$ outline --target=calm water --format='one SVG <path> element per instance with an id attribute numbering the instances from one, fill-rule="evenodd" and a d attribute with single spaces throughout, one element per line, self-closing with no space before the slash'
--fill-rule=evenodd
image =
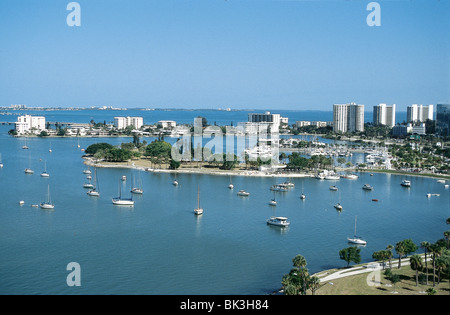
<path id="1" fill-rule="evenodd" d="M 5 166 L 0 170 L 0 294 L 266 294 L 278 289 L 283 275 L 289 272 L 294 255 L 301 254 L 306 258 L 310 272 L 346 265 L 339 258 L 338 251 L 349 246 L 345 238 L 353 235 L 355 215 L 358 223 L 357 230 L 369 243 L 361 251 L 362 261 L 370 261 L 372 253 L 405 238 L 412 238 L 416 243 L 438 240 L 447 228 L 445 220 L 450 214 L 449 190 L 434 179 L 378 174 L 362 174 L 358 180 L 341 180 L 335 183 L 340 189 L 336 192 L 329 191 L 330 181 L 294 178 L 295 187 L 291 192 L 277 194 L 278 207 L 270 207 L 267 202 L 275 195 L 268 189 L 272 184 L 283 182 L 285 178 L 263 178 L 233 177 L 234 191 L 228 189 L 229 176 L 178 175 L 179 187 L 171 185 L 175 175 L 150 173 L 126 169 L 98 169 L 101 197 L 88 197 L 82 185 L 86 181 L 80 152 L 75 139 L 28 139 L 29 150 L 22 150 L 23 140 L 7 136 L 8 126 L 0 126 L 0 152 Z M 135 197 L 135 206 L 131 208 L 113 206 L 110 199 L 118 195 L 118 185 L 122 185 L 124 195 L 128 196 L 132 178 L 141 180 L 145 193 Z M 67 287 L 68 262 L 78 262 L 81 267 L 81 287 Z M 286 229 L 267 226 L 264 220 L 273 215 L 287 216 L 292 225 Z M 29 206 L 45 200 L 49 183 L 55 211 L 47 211 Z M 117 144 L 127 139 L 87 139 L 80 139 L 81 148 L 86 148 L 89 144 L 102 141 Z M 201 192 L 201 204 L 205 211 L 201 218 L 192 214 L 197 202 L 197 186 Z M 236 196 L 238 189 L 245 189 L 252 194 L 246 198 Z M 405 177 L 413 182 L 410 189 L 403 188 L 400 183 Z M 51 177 L 46 179 L 38 176 L 44 169 L 44 160 Z M 364 183 L 370 183 L 375 189 L 371 193 L 361 189 Z M 332 205 L 339 201 L 345 209 L 340 213 L 336 212 Z M 22 171 L 30 165 L 36 173 L 28 176 Z M 439 197 L 426 198 L 426 192 L 439 193 Z M 302 189 L 308 197 L 303 201 L 299 199 Z M 118 181 L 123 174 L 129 179 L 124 183 Z M 21 207 L 18 200 L 25 200 Z M 380 202 L 371 202 L 374 197 Z"/>

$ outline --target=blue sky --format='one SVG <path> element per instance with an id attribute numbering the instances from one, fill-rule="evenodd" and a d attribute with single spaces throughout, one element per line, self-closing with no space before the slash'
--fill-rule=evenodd
<path id="1" fill-rule="evenodd" d="M 68 0 L 0 0 L 0 107 L 10 105 L 78 107 L 99 106 L 170 108 L 212 108 L 257 109 L 332 110 L 333 103 L 357 102 L 365 105 L 367 110 L 380 103 L 397 104 L 398 110 L 404 111 L 410 104 L 433 104 L 450 101 L 450 0 L 411 0 L 377 1 L 381 8 L 381 26 L 368 26 L 366 22 L 368 1 L 356 0 L 278 1 L 272 0 L 80 0 L 81 27 L 69 27 L 66 22 Z"/>

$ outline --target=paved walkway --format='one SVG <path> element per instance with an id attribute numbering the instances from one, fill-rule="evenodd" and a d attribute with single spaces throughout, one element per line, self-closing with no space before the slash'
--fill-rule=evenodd
<path id="1" fill-rule="evenodd" d="M 318 278 L 319 276 L 320 282 L 328 282 L 332 280 L 348 276 L 365 273 L 369 273 L 378 270 L 382 270 L 382 263 L 378 262 L 371 262 L 366 264 L 360 265 L 353 267 L 336 270 L 323 271 L 315 274 Z M 410 264 L 410 257 L 401 259 L 401 267 L 406 266 Z M 395 269 L 398 265 L 398 259 L 392 259 L 392 265 Z M 427 255 L 427 260 L 431 262 L 431 255 Z M 389 262 L 386 262 L 386 266 L 388 266 Z"/>

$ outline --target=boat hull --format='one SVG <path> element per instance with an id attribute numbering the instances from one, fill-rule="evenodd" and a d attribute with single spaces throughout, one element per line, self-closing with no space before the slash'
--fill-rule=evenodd
<path id="1" fill-rule="evenodd" d="M 360 245 L 366 245 L 367 243 L 366 241 L 356 238 L 347 238 L 348 242 L 353 244 Z"/>
<path id="2" fill-rule="evenodd" d="M 54 209 L 54 205 L 52 204 L 45 203 L 41 203 L 40 206 L 40 208 L 45 209 Z"/>
<path id="3" fill-rule="evenodd" d="M 134 201 L 132 200 L 116 199 L 112 199 L 112 203 L 115 205 L 128 206 L 132 206 L 134 205 Z"/>

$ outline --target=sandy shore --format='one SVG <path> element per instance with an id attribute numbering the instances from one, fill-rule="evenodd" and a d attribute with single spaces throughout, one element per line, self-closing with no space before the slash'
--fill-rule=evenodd
<path id="1" fill-rule="evenodd" d="M 175 170 L 169 169 L 167 164 L 155 167 L 155 164 L 150 162 L 149 160 L 141 159 L 133 160 L 126 162 L 107 162 L 103 161 L 99 162 L 90 157 L 84 157 L 84 164 L 94 167 L 111 168 L 128 168 L 157 173 L 190 174 L 203 174 L 210 175 L 233 176 L 243 176 L 266 177 L 299 178 L 314 177 L 314 173 L 280 173 L 276 174 L 268 173 L 256 170 L 237 169 L 229 170 L 223 170 L 216 168 L 207 166 L 208 164 L 204 162 L 201 166 L 189 167 L 184 165 Z M 441 174 L 418 173 L 406 172 L 394 170 L 358 169 L 335 168 L 337 172 L 348 172 L 355 173 L 359 172 L 372 173 L 380 173 L 398 175 L 412 176 L 425 177 L 450 180 L 450 176 Z"/>
<path id="2" fill-rule="evenodd" d="M 244 176 L 267 177 L 288 177 L 292 178 L 307 177 L 313 177 L 314 175 L 310 173 L 287 173 L 273 174 L 255 170 L 245 170 L 241 169 L 223 170 L 217 168 L 203 167 L 181 167 L 175 170 L 169 169 L 168 170 L 167 165 L 163 165 L 163 168 L 155 168 L 154 164 L 147 160 L 142 159 L 125 162 L 106 162 L 104 161 L 98 162 L 89 157 L 84 157 L 84 164 L 94 167 L 111 168 L 123 168 L 136 169 L 155 173 L 194 174 L 219 175 L 224 176 Z"/>

